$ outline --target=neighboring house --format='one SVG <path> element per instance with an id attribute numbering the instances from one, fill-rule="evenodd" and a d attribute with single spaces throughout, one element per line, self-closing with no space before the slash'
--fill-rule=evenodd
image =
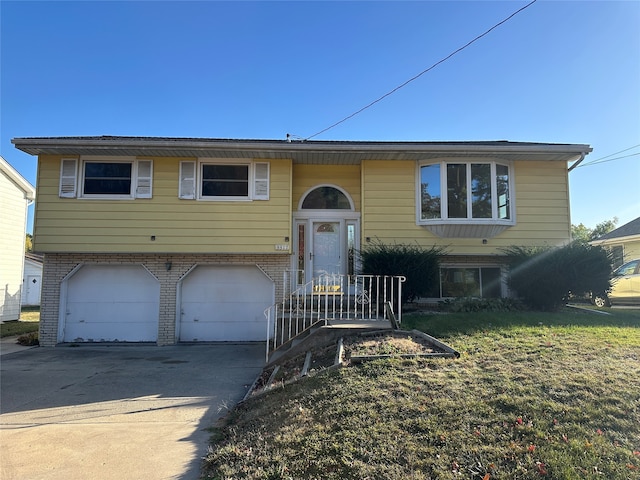
<path id="1" fill-rule="evenodd" d="M 4 158 L 0 157 L 0 321 L 19 320 L 21 307 L 21 294 L 23 274 L 27 215 L 27 208 L 35 199 L 35 188 L 21 176 Z"/>
<path id="2" fill-rule="evenodd" d="M 591 242 L 592 245 L 600 245 L 610 251 L 613 259 L 613 267 L 616 268 L 629 261 L 640 258 L 640 217 L 639 217 L 623 225 Z"/>
<path id="3" fill-rule="evenodd" d="M 40 306 L 41 291 L 43 264 L 43 256 L 31 253 L 25 253 L 23 282 L 22 289 L 22 306 Z"/>
<path id="4" fill-rule="evenodd" d="M 441 282 L 433 296 L 439 299 L 465 294 L 486 297 L 507 296 L 507 268 L 501 248 L 516 245 L 562 245 L 570 240 L 568 162 L 580 162 L 592 149 L 587 145 L 508 142 L 406 142 L 242 140 L 134 137 L 13 138 L 16 148 L 38 157 L 38 201 L 35 214 L 35 249 L 45 254 L 40 337 L 41 345 L 82 341 L 144 341 L 167 345 L 182 341 L 262 340 L 268 335 L 263 310 L 283 298 L 291 278 L 295 287 L 323 274 L 350 274 L 359 270 L 353 252 L 373 241 L 447 247 L 447 255 L 441 264 Z"/>

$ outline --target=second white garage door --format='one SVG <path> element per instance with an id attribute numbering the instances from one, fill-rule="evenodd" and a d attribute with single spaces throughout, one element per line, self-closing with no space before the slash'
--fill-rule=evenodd
<path id="1" fill-rule="evenodd" d="M 263 311 L 274 303 L 274 283 L 257 266 L 228 266 L 198 266 L 183 279 L 180 290 L 181 301 L 180 305 L 179 340 L 188 342 L 197 341 L 257 341 L 266 339 L 266 322 Z"/>

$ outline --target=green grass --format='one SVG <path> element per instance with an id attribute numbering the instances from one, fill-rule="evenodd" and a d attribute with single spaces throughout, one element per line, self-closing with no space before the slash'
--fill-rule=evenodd
<path id="1" fill-rule="evenodd" d="M 417 315 L 403 318 L 403 327 L 424 330 L 448 343 L 463 354 L 459 359 L 395 360 L 377 361 L 310 378 L 246 402 L 229 415 L 227 424 L 218 431 L 217 441 L 205 461 L 204 478 L 213 479 L 524 479 L 640 479 L 640 311 L 614 311 L 611 317 L 566 310 L 557 314 L 522 313 L 492 313 Z"/>
<path id="2" fill-rule="evenodd" d="M 0 325 L 0 337 L 17 336 L 33 332 L 38 332 L 39 327 L 40 311 L 40 307 L 24 307 L 21 312 L 20 320 L 16 321 L 7 322 Z"/>

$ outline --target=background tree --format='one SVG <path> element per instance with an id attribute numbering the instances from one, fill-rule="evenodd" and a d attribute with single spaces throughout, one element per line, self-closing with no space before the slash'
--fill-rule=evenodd
<path id="1" fill-rule="evenodd" d="M 31 234 L 27 233 L 26 235 L 25 242 L 25 253 L 28 253 L 33 252 L 33 238 Z"/>
<path id="2" fill-rule="evenodd" d="M 600 223 L 596 225 L 592 232 L 592 236 L 591 240 L 594 240 L 610 232 L 616 228 L 619 218 L 615 217 L 611 220 L 607 220 Z"/>
<path id="3" fill-rule="evenodd" d="M 582 222 L 578 225 L 571 225 L 571 234 L 572 240 L 584 243 L 587 243 L 600 237 L 608 233 L 616 228 L 618 221 L 618 217 L 613 217 L 613 219 L 604 221 L 599 223 L 592 229 L 588 228 Z"/>

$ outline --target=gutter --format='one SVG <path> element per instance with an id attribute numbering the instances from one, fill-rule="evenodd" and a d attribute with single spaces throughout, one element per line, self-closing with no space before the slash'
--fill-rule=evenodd
<path id="1" fill-rule="evenodd" d="M 582 163 L 585 158 L 586 154 L 586 153 L 583 152 L 578 160 L 568 168 L 568 172 L 570 172 L 575 168 L 581 163 Z"/>
<path id="2" fill-rule="evenodd" d="M 265 140 L 247 140 L 147 137 L 41 137 L 37 138 L 15 138 L 11 140 L 16 148 L 31 155 L 111 155 L 205 157 L 234 158 L 239 155 L 244 158 L 289 158 L 295 163 L 340 164 L 355 164 L 378 156 L 380 160 L 423 160 L 444 157 L 462 156 L 471 158 L 492 156 L 506 160 L 555 161 L 569 162 L 582 158 L 592 150 L 589 145 L 569 144 L 548 144 L 498 141 L 494 142 L 354 142 L 329 141 L 295 142 Z"/>
<path id="3" fill-rule="evenodd" d="M 30 149 L 51 149 L 69 147 L 83 148 L 89 147 L 109 149 L 116 147 L 134 148 L 177 149 L 234 150 L 259 150 L 277 153 L 294 151 L 332 153 L 341 154 L 347 152 L 387 152 L 446 153 L 450 152 L 495 154 L 506 153 L 534 153 L 538 154 L 559 153 L 575 153 L 584 156 L 586 151 L 591 151 L 588 145 L 570 144 L 549 144 L 518 142 L 431 142 L 355 141 L 295 142 L 263 140 L 203 139 L 177 138 L 173 139 L 148 137 L 39 137 L 33 138 L 15 138 L 10 141 L 19 149 L 26 152 Z"/>

